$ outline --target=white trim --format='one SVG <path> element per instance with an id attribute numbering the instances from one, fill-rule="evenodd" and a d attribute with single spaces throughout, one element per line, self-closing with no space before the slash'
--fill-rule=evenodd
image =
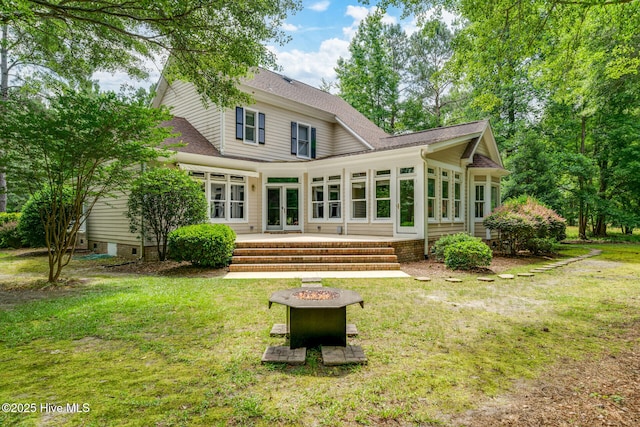
<path id="1" fill-rule="evenodd" d="M 249 177 L 257 178 L 261 175 L 257 172 L 253 171 L 248 171 L 233 169 L 222 168 L 197 165 L 191 164 L 179 163 L 178 166 L 181 170 L 204 172 L 224 174 L 241 175 Z"/>
<path id="2" fill-rule="evenodd" d="M 340 126 L 341 126 L 350 134 L 369 149 L 373 151 L 373 146 L 372 146 L 365 140 L 353 130 L 337 116 L 335 116 L 335 119 Z"/>

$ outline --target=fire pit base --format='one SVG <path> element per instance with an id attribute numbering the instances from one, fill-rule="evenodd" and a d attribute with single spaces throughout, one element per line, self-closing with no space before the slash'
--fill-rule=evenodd
<path id="1" fill-rule="evenodd" d="M 282 323 L 277 323 L 273 325 L 273 326 L 270 332 L 270 337 L 285 337 L 289 335 L 288 329 L 286 324 Z M 348 337 L 358 337 L 358 332 L 357 328 L 355 324 L 348 323 L 346 328 L 346 332 Z"/>

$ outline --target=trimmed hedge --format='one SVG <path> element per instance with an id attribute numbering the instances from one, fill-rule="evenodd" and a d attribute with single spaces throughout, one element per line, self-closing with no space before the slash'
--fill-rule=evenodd
<path id="1" fill-rule="evenodd" d="M 168 258 L 177 261 L 188 261 L 197 266 L 218 268 L 223 267 L 229 264 L 235 247 L 236 234 L 229 226 L 221 224 L 199 224 L 181 227 L 168 234 Z"/>
<path id="2" fill-rule="evenodd" d="M 486 244 L 479 240 L 468 240 L 449 245 L 445 250 L 445 265 L 454 270 L 469 270 L 490 265 L 492 260 L 492 251 Z"/>
<path id="3" fill-rule="evenodd" d="M 19 212 L 11 213 L 4 212 L 0 212 L 0 225 L 8 223 L 17 223 L 19 220 L 21 215 Z"/>
<path id="4" fill-rule="evenodd" d="M 436 261 L 441 262 L 445 261 L 445 249 L 451 245 L 461 242 L 468 241 L 480 241 L 480 239 L 472 236 L 466 233 L 456 233 L 458 234 L 445 235 L 441 236 L 435 243 L 432 249 L 433 254 Z"/>

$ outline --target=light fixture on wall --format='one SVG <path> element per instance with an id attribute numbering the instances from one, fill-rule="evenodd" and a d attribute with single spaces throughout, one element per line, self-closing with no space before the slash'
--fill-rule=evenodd
<path id="1" fill-rule="evenodd" d="M 251 191 L 254 192 L 255 190 L 255 184 L 252 184 L 251 187 Z"/>

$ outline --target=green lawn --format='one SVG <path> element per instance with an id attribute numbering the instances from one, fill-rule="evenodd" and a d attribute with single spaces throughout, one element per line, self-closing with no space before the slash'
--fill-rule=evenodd
<path id="1" fill-rule="evenodd" d="M 68 274 L 77 278 L 92 278 L 61 289 L 35 290 L 34 272 L 42 275 L 46 259 L 15 257 L 13 252 L 0 253 L 0 296 L 13 298 L 13 303 L 0 302 L 0 403 L 36 404 L 36 413 L 0 413 L 0 426 L 169 426 L 256 425 L 261 426 L 446 425 L 447 415 L 465 410 L 509 389 L 515 380 L 533 378 L 556 363 L 609 351 L 622 351 L 636 344 L 628 337 L 640 318 L 640 244 L 594 244 L 587 246 L 605 250 L 601 256 L 529 278 L 482 283 L 469 276 L 461 283 L 421 282 L 411 279 L 326 279 L 325 285 L 357 290 L 365 300 L 364 310 L 357 306 L 348 307 L 348 321 L 356 324 L 361 335 L 349 342 L 363 346 L 370 363 L 364 366 L 323 367 L 317 349 L 309 352 L 306 366 L 261 365 L 260 358 L 267 345 L 281 345 L 284 340 L 268 336 L 272 324 L 285 322 L 285 307 L 275 305 L 268 310 L 268 296 L 276 290 L 300 286 L 297 280 L 238 280 L 125 276 L 110 276 L 75 261 Z M 70 402 L 89 412 L 70 414 L 43 411 L 41 404 L 64 405 Z M 588 252 L 588 247 L 572 246 L 563 249 L 572 256 Z"/>

